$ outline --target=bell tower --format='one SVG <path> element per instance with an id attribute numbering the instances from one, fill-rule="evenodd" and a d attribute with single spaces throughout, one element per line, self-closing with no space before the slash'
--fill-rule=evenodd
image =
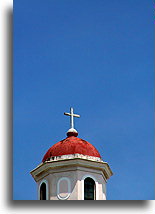
<path id="1" fill-rule="evenodd" d="M 55 144 L 47 151 L 42 160 L 42 163 L 37 166 L 37 167 L 30 172 L 37 184 L 38 192 L 38 200 L 106 200 L 106 185 L 107 181 L 113 174 L 107 162 L 104 162 L 96 148 L 88 142 L 82 139 L 77 137 L 78 133 L 74 128 L 74 117 L 79 117 L 81 116 L 73 113 L 73 108 L 71 108 L 69 113 L 64 113 L 65 115 L 70 116 L 70 128 L 67 133 L 67 137 L 59 142 Z"/>

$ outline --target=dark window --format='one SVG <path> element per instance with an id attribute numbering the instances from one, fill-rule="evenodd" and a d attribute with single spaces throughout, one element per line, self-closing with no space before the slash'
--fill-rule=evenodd
<path id="1" fill-rule="evenodd" d="M 95 183 L 93 179 L 89 177 L 87 177 L 84 181 L 84 200 L 95 200 Z"/>
<path id="2" fill-rule="evenodd" d="M 42 183 L 40 187 L 40 200 L 46 200 L 46 184 L 44 183 Z"/>

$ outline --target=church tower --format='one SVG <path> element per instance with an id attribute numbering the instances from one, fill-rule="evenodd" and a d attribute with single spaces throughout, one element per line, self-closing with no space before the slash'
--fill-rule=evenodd
<path id="1" fill-rule="evenodd" d="M 69 113 L 63 113 L 66 115 L 70 116 L 70 128 L 67 133 L 67 137 L 59 142 L 55 144 L 47 151 L 42 160 L 42 163 L 38 165 L 35 169 L 31 171 L 31 175 L 32 175 L 37 184 L 38 192 L 38 200 L 106 200 L 106 185 L 107 181 L 113 174 L 108 164 L 109 163 L 104 162 L 96 148 L 93 145 L 86 141 L 77 137 L 78 133 L 74 128 L 74 117 L 79 117 L 81 116 L 73 113 L 73 108 L 71 108 Z"/>

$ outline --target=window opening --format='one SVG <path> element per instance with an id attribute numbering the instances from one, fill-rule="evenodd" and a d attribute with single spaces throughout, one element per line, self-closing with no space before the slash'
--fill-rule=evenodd
<path id="1" fill-rule="evenodd" d="M 46 184 L 44 183 L 42 183 L 40 189 L 40 200 L 46 200 Z"/>
<path id="2" fill-rule="evenodd" d="M 92 178 L 88 177 L 84 180 L 84 200 L 95 200 L 95 193 L 96 195 L 95 190 L 95 182 Z"/>

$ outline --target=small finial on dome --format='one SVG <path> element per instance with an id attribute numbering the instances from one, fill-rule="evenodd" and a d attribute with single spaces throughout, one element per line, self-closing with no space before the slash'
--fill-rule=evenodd
<path id="1" fill-rule="evenodd" d="M 70 113 L 64 113 L 64 115 L 70 116 L 70 128 L 67 133 L 68 138 L 70 136 L 78 136 L 78 132 L 77 132 L 75 128 L 74 130 L 74 117 L 78 117 L 78 118 L 81 116 L 73 113 L 73 108 L 70 108 Z"/>
<path id="2" fill-rule="evenodd" d="M 67 131 L 67 136 L 70 137 L 68 136 L 73 136 L 77 137 L 78 136 L 78 132 L 75 130 L 77 129 L 71 128 Z"/>

